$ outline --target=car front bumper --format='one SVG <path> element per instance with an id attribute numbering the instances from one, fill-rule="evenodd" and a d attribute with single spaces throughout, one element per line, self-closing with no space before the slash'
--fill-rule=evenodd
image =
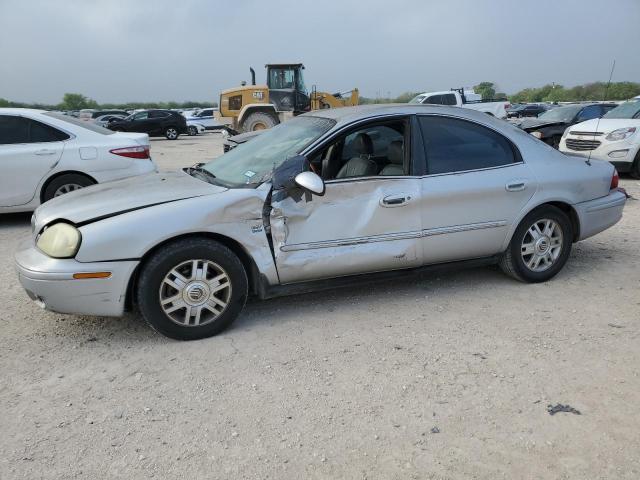
<path id="1" fill-rule="evenodd" d="M 587 158 L 602 160 L 606 161 L 614 165 L 619 172 L 624 173 L 629 172 L 640 149 L 640 144 L 629 142 L 631 141 L 622 141 L 610 142 L 604 141 L 596 148 L 592 150 L 578 151 L 569 149 L 566 144 L 566 139 L 571 138 L 570 136 L 561 140 L 559 151 L 563 153 L 580 156 Z"/>
<path id="2" fill-rule="evenodd" d="M 626 202 L 626 196 L 622 191 L 615 189 L 610 192 L 607 196 L 574 205 L 576 211 L 578 216 L 580 227 L 580 232 L 578 240 L 583 240 L 603 231 L 617 223 L 622 217 L 623 209 Z"/>
<path id="3" fill-rule="evenodd" d="M 108 262 L 85 263 L 72 259 L 55 259 L 47 256 L 31 243 L 24 246 L 16 252 L 14 258 L 18 279 L 30 298 L 43 308 L 60 313 L 102 316 L 121 316 L 124 311 L 127 291 L 131 277 L 139 262 L 135 260 Z M 109 278 L 93 278 L 75 279 L 74 273 L 110 272 Z"/>

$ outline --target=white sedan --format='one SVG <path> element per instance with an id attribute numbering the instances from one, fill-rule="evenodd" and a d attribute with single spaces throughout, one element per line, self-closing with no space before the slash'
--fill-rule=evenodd
<path id="1" fill-rule="evenodd" d="M 115 132 L 90 122 L 86 122 L 58 113 L 27 109 L 0 108 L 0 213 L 30 211 L 47 200 L 82 187 L 157 171 L 157 167 L 150 156 L 149 139 L 148 134 Z"/>

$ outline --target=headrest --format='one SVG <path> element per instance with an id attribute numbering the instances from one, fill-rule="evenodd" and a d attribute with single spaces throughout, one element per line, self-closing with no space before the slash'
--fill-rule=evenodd
<path id="1" fill-rule="evenodd" d="M 369 135 L 365 133 L 360 133 L 356 135 L 353 141 L 353 148 L 355 153 L 361 155 L 369 155 L 373 154 L 373 143 Z"/>
<path id="2" fill-rule="evenodd" d="M 403 141 L 399 140 L 398 141 L 394 141 L 389 144 L 387 155 L 388 159 L 390 163 L 399 165 L 403 165 L 404 161 L 403 148 Z"/>

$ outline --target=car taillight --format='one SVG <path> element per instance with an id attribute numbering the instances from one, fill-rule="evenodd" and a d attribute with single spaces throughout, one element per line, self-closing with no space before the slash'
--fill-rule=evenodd
<path id="1" fill-rule="evenodd" d="M 511 108 L 511 104 L 507 102 L 507 103 L 504 104 L 504 108 L 507 109 Z"/>
<path id="2" fill-rule="evenodd" d="M 114 149 L 110 150 L 110 153 L 121 156 L 130 158 L 141 159 L 146 159 L 150 158 L 150 151 L 149 146 L 137 146 L 133 147 L 129 147 Z"/>
<path id="3" fill-rule="evenodd" d="M 615 168 L 614 171 L 611 181 L 610 188 L 611 190 L 616 189 L 618 188 L 619 178 L 618 172 Z"/>

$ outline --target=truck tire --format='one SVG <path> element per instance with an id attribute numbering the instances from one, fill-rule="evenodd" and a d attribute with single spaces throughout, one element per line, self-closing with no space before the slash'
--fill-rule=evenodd
<path id="1" fill-rule="evenodd" d="M 244 132 L 249 132 L 259 130 L 267 129 L 271 128 L 279 122 L 270 113 L 264 112 L 254 112 L 249 114 L 243 122 L 242 128 Z"/>

